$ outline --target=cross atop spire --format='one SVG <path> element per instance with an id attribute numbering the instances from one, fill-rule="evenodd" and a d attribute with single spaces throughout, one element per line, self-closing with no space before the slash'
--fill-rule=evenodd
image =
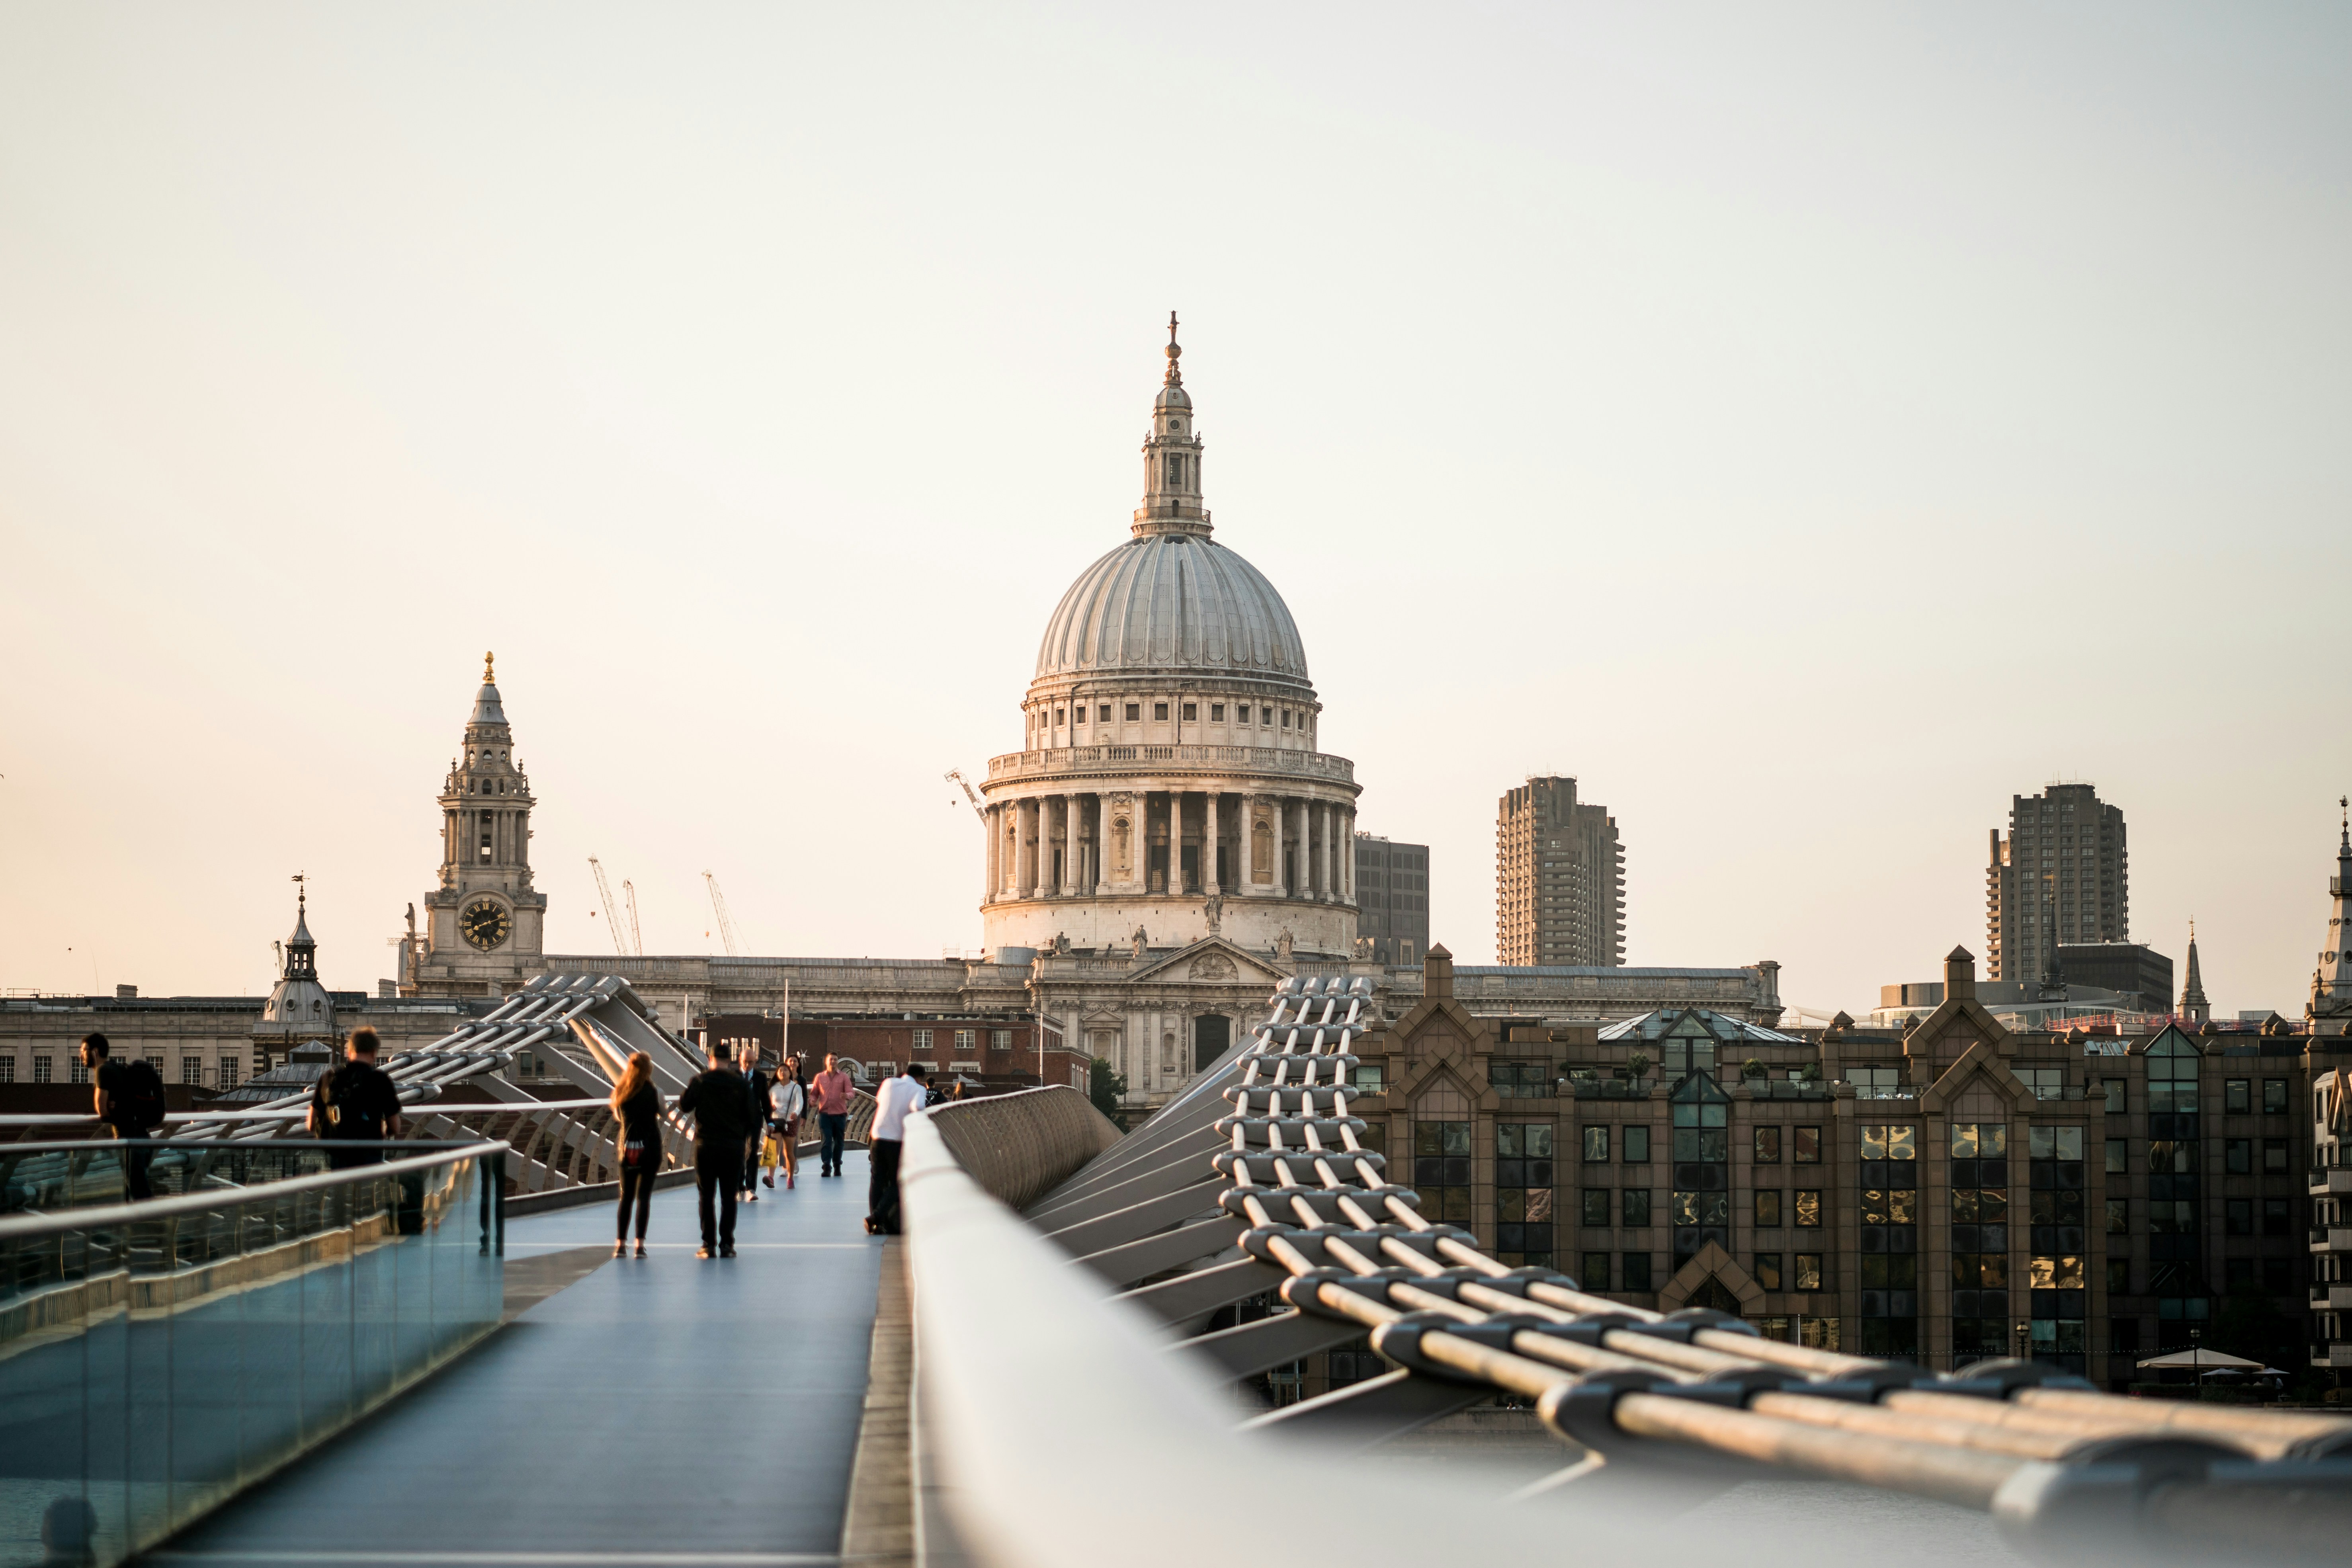
<path id="1" fill-rule="evenodd" d="M 1178 319 L 1176 311 L 1171 310 L 1169 324 L 1171 341 L 1165 352 L 1169 363 L 1163 384 L 1171 386 L 1182 385 L 1179 363 L 1182 350 L 1177 341 Z"/>

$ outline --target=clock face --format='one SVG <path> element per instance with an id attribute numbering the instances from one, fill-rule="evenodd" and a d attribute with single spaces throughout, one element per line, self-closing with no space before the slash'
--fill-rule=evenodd
<path id="1" fill-rule="evenodd" d="M 511 917 L 504 906 L 491 900 L 482 899 L 466 907 L 460 913 L 459 923 L 461 932 L 468 942 L 480 950 L 488 951 L 501 944 L 511 932 Z"/>

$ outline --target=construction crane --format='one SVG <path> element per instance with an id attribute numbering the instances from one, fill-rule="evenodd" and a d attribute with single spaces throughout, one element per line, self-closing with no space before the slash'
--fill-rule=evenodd
<path id="1" fill-rule="evenodd" d="M 644 954 L 636 902 L 632 880 L 625 879 L 622 891 L 627 920 L 630 945 L 625 955 L 640 957 Z"/>
<path id="2" fill-rule="evenodd" d="M 712 873 L 707 869 L 703 874 L 709 889 L 722 940 L 729 956 L 740 956 L 740 949 L 735 931 L 722 892 Z"/>
<path id="3" fill-rule="evenodd" d="M 618 953 L 623 956 L 631 956 L 616 906 L 605 875 L 597 858 L 592 855 L 587 861 L 592 868 L 605 918 Z"/>
<path id="4" fill-rule="evenodd" d="M 987 820 L 984 808 L 972 787 L 959 770 L 950 770 L 945 775 L 946 779 L 960 785 L 970 801 L 976 816 L 985 825 Z"/>

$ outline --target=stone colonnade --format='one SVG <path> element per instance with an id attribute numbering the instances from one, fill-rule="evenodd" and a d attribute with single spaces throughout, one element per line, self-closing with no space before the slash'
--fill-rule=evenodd
<path id="1" fill-rule="evenodd" d="M 1353 903 L 1355 807 L 1349 802 L 1252 792 L 1144 789 L 1027 795 L 988 805 L 984 900 L 1141 893 L 1277 897 Z"/>

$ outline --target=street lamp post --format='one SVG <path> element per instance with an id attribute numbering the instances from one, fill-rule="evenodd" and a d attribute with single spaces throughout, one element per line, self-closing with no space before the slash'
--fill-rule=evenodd
<path id="1" fill-rule="evenodd" d="M 2202 1400 L 2201 1370 L 2201 1331 L 2192 1328 L 2189 1331 L 2192 1346 L 2192 1381 L 2197 1390 L 2199 1400 Z"/>
<path id="2" fill-rule="evenodd" d="M 2028 1359 L 2029 1338 L 2031 1326 L 2029 1321 L 2021 1320 L 2014 1323 L 2014 1359 L 2023 1361 Z"/>

